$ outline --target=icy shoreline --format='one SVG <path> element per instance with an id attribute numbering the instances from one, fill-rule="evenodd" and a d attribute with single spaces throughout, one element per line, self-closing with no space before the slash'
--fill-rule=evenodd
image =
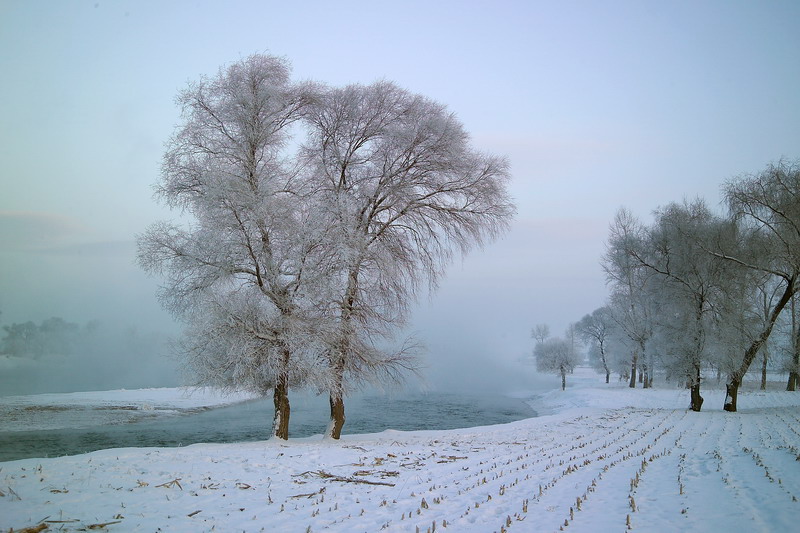
<path id="1" fill-rule="evenodd" d="M 800 498 L 800 393 L 750 392 L 740 396 L 741 413 L 722 412 L 720 391 L 705 391 L 707 409 L 698 414 L 687 411 L 687 391 L 630 389 L 603 383 L 589 372 L 575 374 L 572 389 L 544 393 L 534 401 L 534 408 L 549 409 L 553 414 L 502 425 L 444 431 L 388 432 L 346 436 L 339 442 L 310 438 L 234 444 L 201 444 L 178 448 L 124 448 L 51 459 L 30 459 L 0 463 L 0 531 L 58 520 L 49 525 L 71 532 L 104 523 L 108 531 L 320 531 L 421 531 L 434 530 L 467 531 L 622 531 L 629 527 L 638 531 L 786 531 L 793 529 Z"/>

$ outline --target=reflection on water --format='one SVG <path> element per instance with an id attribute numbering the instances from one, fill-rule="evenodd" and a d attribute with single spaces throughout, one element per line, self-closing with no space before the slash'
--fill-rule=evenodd
<path id="1" fill-rule="evenodd" d="M 49 457 L 82 453 L 105 448 L 181 446 L 201 442 L 215 442 L 219 443 L 263 440 L 269 438 L 273 411 L 272 400 L 258 400 L 201 412 L 118 425 L 99 425 L 88 429 L 0 432 L 0 462 L 30 457 Z M 431 393 L 392 397 L 373 395 L 352 398 L 346 403 L 347 417 L 344 433 L 354 434 L 379 432 L 387 429 L 404 430 L 442 430 L 510 422 L 537 415 L 522 401 L 501 396 Z M 289 437 L 305 437 L 324 433 L 328 420 L 328 397 L 301 396 L 293 399 Z"/>

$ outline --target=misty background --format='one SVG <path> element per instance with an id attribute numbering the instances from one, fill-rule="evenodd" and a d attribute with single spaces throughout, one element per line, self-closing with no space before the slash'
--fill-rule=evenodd
<path id="1" fill-rule="evenodd" d="M 67 354 L 54 352 L 23 358 L 0 354 L 0 394 L 173 385 L 183 381 L 165 342 L 181 329 L 157 303 L 158 279 L 148 278 L 135 264 L 135 237 L 154 221 L 179 217 L 153 201 L 151 186 L 158 178 L 163 145 L 180 118 L 173 98 L 190 81 L 257 51 L 288 57 L 295 76 L 340 85 L 385 79 L 446 104 L 463 122 L 477 148 L 509 157 L 518 214 L 508 235 L 454 263 L 436 293 L 421 299 L 408 326 L 428 347 L 424 381 L 411 386 L 432 389 L 523 389 L 539 384 L 532 368 L 519 362 L 532 354 L 531 326 L 547 322 L 555 335 L 605 302 L 606 287 L 599 261 L 614 212 L 623 205 L 644 219 L 659 205 L 699 196 L 718 206 L 720 185 L 732 176 L 755 171 L 782 157 L 796 157 L 800 139 L 800 31 L 800 4 L 794 1 L 614 2 L 419 2 L 389 3 L 308 1 L 299 6 L 284 2 L 105 1 L 35 2 L 11 0 L 0 3 L 0 106 L 0 325 L 41 324 L 54 316 L 83 330 L 96 323 L 95 336 Z"/>

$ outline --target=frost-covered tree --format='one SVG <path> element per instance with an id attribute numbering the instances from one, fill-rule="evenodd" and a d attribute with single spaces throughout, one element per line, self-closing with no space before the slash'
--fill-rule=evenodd
<path id="1" fill-rule="evenodd" d="M 691 392 L 690 408 L 694 411 L 700 411 L 703 401 L 700 391 L 702 369 L 707 361 L 707 336 L 712 325 L 715 306 L 726 292 L 726 285 L 731 275 L 730 270 L 724 262 L 704 251 L 704 243 L 718 235 L 724 222 L 714 215 L 700 199 L 692 203 L 670 204 L 656 211 L 654 223 L 645 230 L 644 246 L 631 246 L 627 252 L 639 265 L 655 275 L 651 280 L 653 300 L 657 302 L 654 313 L 656 328 L 662 348 L 662 357 L 670 373 L 684 378 Z"/>
<path id="2" fill-rule="evenodd" d="M 745 268 L 772 276 L 780 287 L 779 296 L 772 305 L 763 328 L 744 352 L 737 368 L 728 376 L 725 410 L 735 412 L 737 408 L 738 391 L 744 377 L 762 346 L 767 340 L 781 312 L 800 288 L 800 199 L 800 161 L 791 162 L 781 161 L 754 175 L 744 175 L 726 184 L 725 193 L 731 215 L 738 224 L 739 234 L 734 246 L 730 241 L 724 246 L 708 249 L 711 253 Z"/>
<path id="3" fill-rule="evenodd" d="M 595 310 L 590 314 L 585 315 L 580 321 L 576 323 L 576 330 L 581 339 L 589 346 L 589 352 L 590 360 L 595 368 L 605 373 L 605 382 L 609 384 L 611 371 L 608 351 L 609 345 L 609 341 L 614 324 L 608 308 L 604 306 Z"/>
<path id="4" fill-rule="evenodd" d="M 499 235 L 506 228 L 514 209 L 507 192 L 508 168 L 504 159 L 474 151 L 460 121 L 442 105 L 388 82 L 328 89 L 306 115 L 310 133 L 303 149 L 305 163 L 322 192 L 321 208 L 337 248 L 335 285 L 338 289 L 334 307 L 336 325 L 329 351 L 331 423 L 327 434 L 338 439 L 345 421 L 344 400 L 348 384 L 409 366 L 408 350 L 393 352 L 380 349 L 407 316 L 409 305 L 423 284 L 434 288 L 454 253 L 462 253 Z"/>
<path id="5" fill-rule="evenodd" d="M 653 332 L 652 300 L 649 294 L 652 274 L 636 260 L 632 250 L 644 251 L 644 227 L 627 209 L 619 209 L 611 226 L 607 249 L 602 262 L 611 291 L 608 305 L 612 320 L 629 341 L 624 344 L 630 345 L 630 375 L 629 388 L 635 388 L 637 372 L 641 366 L 643 387 L 650 387 L 650 355 L 646 349 Z"/>
<path id="6" fill-rule="evenodd" d="M 310 376 L 319 342 L 314 330 L 322 326 L 319 293 L 324 293 L 328 256 L 324 254 L 325 229 L 318 224 L 311 198 L 314 191 L 288 152 L 290 126 L 298 121 L 314 95 L 311 87 L 290 82 L 288 64 L 277 57 L 256 54 L 221 69 L 215 77 L 204 77 L 181 91 L 177 99 L 183 116 L 166 148 L 156 195 L 171 208 L 181 209 L 191 221 L 183 225 L 162 222 L 154 224 L 138 239 L 138 258 L 143 269 L 167 277 L 159 295 L 165 307 L 189 326 L 180 346 L 198 384 L 210 384 L 232 389 L 244 389 L 264 394 L 273 389 L 275 408 L 273 431 L 278 438 L 288 438 L 289 406 L 288 387 Z"/>
<path id="7" fill-rule="evenodd" d="M 556 337 L 550 338 L 541 343 L 537 343 L 534 349 L 534 355 L 536 359 L 536 365 L 537 371 L 557 374 L 561 376 L 562 391 L 566 389 L 566 374 L 572 372 L 579 363 L 579 357 L 571 342 L 565 338 Z"/>
<path id="8" fill-rule="evenodd" d="M 531 333 L 532 338 L 536 340 L 540 344 L 544 342 L 550 335 L 550 330 L 547 324 L 541 323 L 543 324 L 538 324 L 533 327 Z"/>

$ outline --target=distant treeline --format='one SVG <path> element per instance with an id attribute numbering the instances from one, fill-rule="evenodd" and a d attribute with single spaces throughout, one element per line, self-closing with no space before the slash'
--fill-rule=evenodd
<path id="1" fill-rule="evenodd" d="M 94 320 L 81 325 L 55 316 L 37 323 L 32 321 L 3 325 L 0 340 L 0 395 L 148 387 L 179 385 L 175 361 L 168 357 L 167 338 L 162 333 L 140 332 L 134 327 L 109 324 Z"/>

